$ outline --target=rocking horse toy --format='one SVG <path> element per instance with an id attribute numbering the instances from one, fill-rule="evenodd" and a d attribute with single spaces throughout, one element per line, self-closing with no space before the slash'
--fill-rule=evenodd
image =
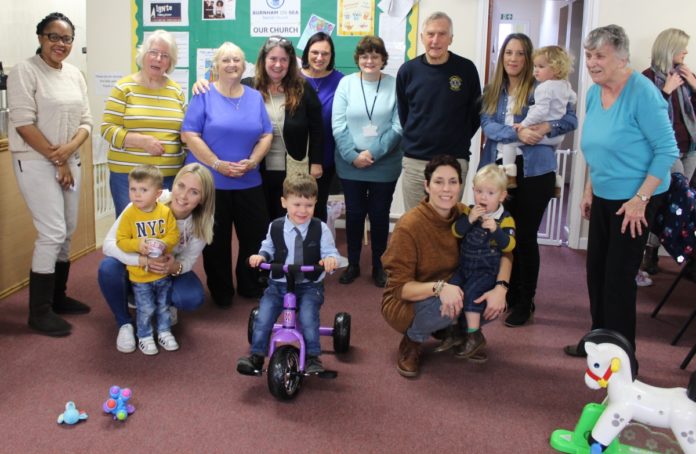
<path id="1" fill-rule="evenodd" d="M 610 330 L 598 329 L 590 332 L 582 340 L 587 356 L 587 368 L 585 374 L 585 384 L 592 389 L 607 388 L 607 397 L 604 404 L 587 404 L 574 431 L 555 430 L 550 441 L 551 446 L 560 452 L 581 454 L 637 452 L 631 447 L 620 444 L 616 437 L 632 421 L 655 427 L 671 429 L 684 453 L 696 454 L 696 371 L 691 376 L 688 388 L 657 388 L 636 380 L 638 365 L 631 345 L 622 335 Z"/>

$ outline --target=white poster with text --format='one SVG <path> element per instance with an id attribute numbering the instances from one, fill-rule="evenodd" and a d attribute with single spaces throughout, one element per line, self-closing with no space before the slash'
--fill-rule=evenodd
<path id="1" fill-rule="evenodd" d="M 250 0 L 250 36 L 257 37 L 264 37 L 276 35 L 287 37 L 296 37 L 300 36 L 301 0 Z"/>

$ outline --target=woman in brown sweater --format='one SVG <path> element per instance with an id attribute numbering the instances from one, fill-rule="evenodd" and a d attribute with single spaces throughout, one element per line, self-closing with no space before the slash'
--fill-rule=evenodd
<path id="1" fill-rule="evenodd" d="M 458 218 L 464 207 L 457 199 L 462 184 L 460 166 L 456 159 L 447 155 L 440 155 L 433 158 L 425 168 L 425 189 L 427 196 L 420 204 L 402 216 L 395 228 L 386 251 L 382 257 L 382 263 L 388 277 L 382 303 L 382 314 L 391 327 L 404 335 L 399 346 L 397 369 L 402 376 L 414 377 L 418 374 L 421 345 L 434 332 L 449 326 L 458 318 L 463 306 L 463 291 L 457 286 L 446 283 L 457 268 L 459 247 L 458 241 L 451 231 L 452 223 Z M 490 320 L 500 315 L 505 309 L 506 286 L 502 284 L 483 295 L 482 299 L 488 302 L 483 318 Z M 502 258 L 497 280 L 509 282 L 512 260 L 510 254 L 505 254 Z"/>

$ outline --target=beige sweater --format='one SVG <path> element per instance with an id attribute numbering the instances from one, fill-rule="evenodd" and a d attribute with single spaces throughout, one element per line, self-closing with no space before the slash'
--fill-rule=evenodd
<path id="1" fill-rule="evenodd" d="M 17 64 L 8 76 L 9 133 L 9 147 L 12 152 L 27 153 L 21 159 L 44 159 L 43 155 L 31 148 L 16 131 L 17 127 L 34 124 L 52 145 L 60 145 L 69 142 L 81 128 L 91 132 L 92 120 L 89 109 L 86 83 L 81 73 L 76 67 L 66 63 L 62 63 L 62 69 L 55 69 L 44 62 L 38 54 Z"/>
<path id="2" fill-rule="evenodd" d="M 401 293 L 404 285 L 409 282 L 432 282 L 449 279 L 457 268 L 459 256 L 459 240 L 452 234 L 451 225 L 463 210 L 465 206 L 459 203 L 447 219 L 442 218 L 427 201 L 421 201 L 419 205 L 403 215 L 396 225 L 386 250 L 382 257 L 382 263 L 388 277 L 382 301 L 382 315 L 391 327 L 404 334 L 414 319 L 413 302 L 401 298 Z"/>

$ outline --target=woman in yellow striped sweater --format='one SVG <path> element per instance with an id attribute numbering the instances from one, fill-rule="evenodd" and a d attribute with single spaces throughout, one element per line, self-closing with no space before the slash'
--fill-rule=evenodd
<path id="1" fill-rule="evenodd" d="M 117 217 L 129 202 L 128 193 L 128 172 L 141 163 L 157 166 L 164 177 L 164 187 L 170 189 L 175 175 L 182 166 L 185 155 L 181 147 L 180 130 L 184 115 L 185 97 L 181 87 L 167 76 L 174 70 L 177 60 L 177 45 L 172 34 L 163 30 L 157 30 L 145 38 L 136 55 L 136 62 L 140 68 L 138 72 L 125 77 L 117 82 L 106 102 L 100 134 L 110 143 L 107 157 L 110 173 L 110 187 Z"/>

